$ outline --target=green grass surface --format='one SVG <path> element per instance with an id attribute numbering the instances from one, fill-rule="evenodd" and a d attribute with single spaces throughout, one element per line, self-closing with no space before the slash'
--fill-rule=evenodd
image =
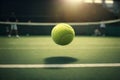
<path id="1" fill-rule="evenodd" d="M 4 37 L 0 37 L 0 64 L 67 64 L 71 63 L 75 64 L 84 63 L 120 63 L 120 38 L 118 37 L 75 37 L 75 38 L 72 43 L 66 46 L 62 46 L 55 44 L 51 38 L 52 37 L 46 36 L 38 36 L 34 37 L 33 36 L 29 37 L 24 37 L 16 38 L 14 37 L 10 38 Z M 71 68 L 51 69 L 0 69 L 0 80 L 120 80 L 120 76 L 119 78 L 120 72 L 120 67 L 113 67 L 109 68 Z"/>
<path id="2" fill-rule="evenodd" d="M 65 68 L 63 69 L 0 69 L 0 80 L 120 80 L 120 68 Z"/>

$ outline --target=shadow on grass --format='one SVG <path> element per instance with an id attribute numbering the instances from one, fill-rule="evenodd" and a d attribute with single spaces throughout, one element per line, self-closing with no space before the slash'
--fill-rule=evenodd
<path id="1" fill-rule="evenodd" d="M 78 60 L 76 58 L 68 57 L 60 56 L 62 57 L 50 57 L 45 59 L 45 64 L 66 64 L 76 62 Z"/>
<path id="2" fill-rule="evenodd" d="M 67 64 L 72 63 L 77 61 L 77 59 L 75 58 L 69 57 L 62 56 L 58 57 L 49 57 L 45 59 L 45 64 Z M 56 67 L 58 68 L 44 68 L 47 69 L 63 69 L 60 67 Z"/>

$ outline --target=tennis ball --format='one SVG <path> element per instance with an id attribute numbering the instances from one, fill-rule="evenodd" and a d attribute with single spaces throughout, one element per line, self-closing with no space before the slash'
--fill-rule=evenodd
<path id="1" fill-rule="evenodd" d="M 60 23 L 56 25 L 52 30 L 51 35 L 53 40 L 56 44 L 63 45 L 63 46 L 69 44 L 71 42 L 72 42 L 73 39 L 75 35 L 74 29 L 69 25 L 65 23 Z"/>

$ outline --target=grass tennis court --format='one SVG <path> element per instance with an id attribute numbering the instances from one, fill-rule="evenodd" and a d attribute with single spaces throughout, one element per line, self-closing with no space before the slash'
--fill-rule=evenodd
<path id="1" fill-rule="evenodd" d="M 120 38 L 118 37 L 95 37 L 79 36 L 75 37 L 73 41 L 70 45 L 64 46 L 60 46 L 54 43 L 51 38 L 50 36 L 31 36 L 29 37 L 22 37 L 18 38 L 14 37 L 10 38 L 6 37 L 0 37 L 0 65 L 5 64 L 10 64 L 8 65 L 15 64 L 25 64 L 23 65 L 30 64 L 77 64 L 90 64 L 113 63 L 120 63 Z M 120 80 L 120 68 L 119 66 L 117 67 L 93 67 L 67 68 L 21 68 L 0 68 L 0 80 Z"/>

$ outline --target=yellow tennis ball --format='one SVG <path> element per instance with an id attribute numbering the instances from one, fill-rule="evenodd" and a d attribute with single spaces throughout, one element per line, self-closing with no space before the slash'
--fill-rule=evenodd
<path id="1" fill-rule="evenodd" d="M 74 29 L 69 25 L 65 23 L 60 23 L 56 25 L 52 30 L 51 34 L 52 38 L 56 44 L 62 45 L 66 45 L 70 43 L 70 41 L 71 43 L 75 35 Z"/>

